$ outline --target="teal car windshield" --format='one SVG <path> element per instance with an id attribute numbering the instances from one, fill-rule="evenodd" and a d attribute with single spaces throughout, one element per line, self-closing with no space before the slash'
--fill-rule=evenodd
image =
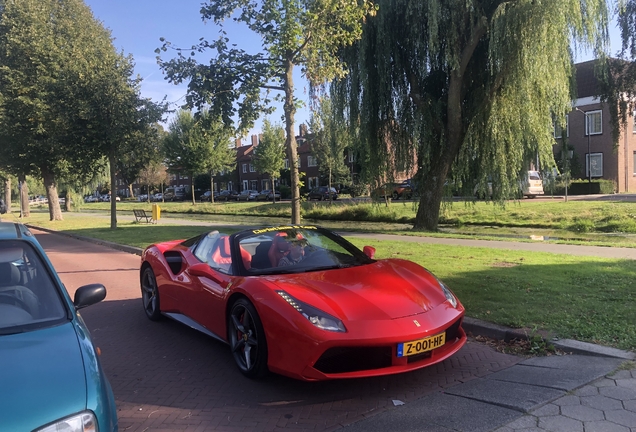
<path id="1" fill-rule="evenodd" d="M 19 333 L 56 325 L 69 319 L 67 310 L 55 283 L 40 256 L 29 242 L 17 240 L 2 240 L 0 244 L 0 334 L 10 334 Z"/>

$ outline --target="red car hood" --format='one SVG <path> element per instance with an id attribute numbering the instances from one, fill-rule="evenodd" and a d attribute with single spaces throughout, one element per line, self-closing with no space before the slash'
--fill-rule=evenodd
<path id="1" fill-rule="evenodd" d="M 446 299 L 435 277 L 419 265 L 405 260 L 389 259 L 362 266 L 343 269 L 275 276 L 269 279 L 276 284 L 275 289 L 281 289 L 298 299 L 344 320 L 354 321 L 359 320 L 378 320 L 395 319 L 423 313 L 443 303 Z"/>

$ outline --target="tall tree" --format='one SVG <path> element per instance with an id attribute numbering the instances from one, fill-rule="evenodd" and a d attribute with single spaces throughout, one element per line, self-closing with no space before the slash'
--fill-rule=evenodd
<path id="1" fill-rule="evenodd" d="M 501 200 L 516 190 L 525 165 L 538 154 L 543 169 L 553 166 L 552 135 L 553 115 L 562 120 L 571 109 L 572 55 L 570 41 L 593 47 L 599 54 L 607 49 L 607 6 L 604 0 L 548 0 L 542 1 L 466 0 L 379 0 L 379 14 L 367 21 L 361 41 L 343 52 L 350 74 L 332 85 L 337 111 L 347 107 L 348 120 L 359 132 L 358 140 L 365 149 L 366 169 L 375 170 L 378 176 L 412 167 L 417 160 L 417 186 L 421 195 L 414 228 L 436 230 L 446 181 L 450 173 L 467 183 L 493 178 L 495 198 Z"/>
<path id="2" fill-rule="evenodd" d="M 117 55 L 111 43 L 109 32 L 93 17 L 89 8 L 80 0 L 3 0 L 0 15 L 0 133 L 3 137 L 3 150 L 0 155 L 0 164 L 12 166 L 12 173 L 23 179 L 30 174 L 42 177 L 47 193 L 51 220 L 62 220 L 57 191 L 57 179 L 71 173 L 75 175 L 90 174 L 102 155 L 100 145 L 89 132 L 98 118 L 87 115 L 91 101 L 98 97 L 95 84 L 117 61 Z"/>
<path id="3" fill-rule="evenodd" d="M 163 152 L 165 156 L 168 170 L 174 172 L 178 171 L 187 173 L 191 179 L 192 201 L 192 205 L 196 204 L 194 189 L 194 177 L 196 174 L 208 172 L 210 160 L 213 156 L 215 140 L 211 136 L 207 134 L 202 122 L 196 119 L 194 115 L 189 111 L 185 110 L 180 110 L 170 124 L 168 132 L 163 141 Z"/>
<path id="4" fill-rule="evenodd" d="M 312 146 L 312 151 L 317 158 L 319 168 L 322 173 L 327 176 L 329 189 L 331 188 L 333 179 L 339 180 L 349 174 L 349 170 L 345 163 L 345 152 L 347 148 L 351 148 L 352 144 L 351 136 L 347 127 L 340 116 L 334 113 L 332 104 L 329 98 L 324 97 L 319 99 L 319 105 L 312 115 L 310 126 L 313 135 L 311 140 Z"/>
<path id="5" fill-rule="evenodd" d="M 246 131 L 261 113 L 271 113 L 271 108 L 268 98 L 261 95 L 261 90 L 282 91 L 285 121 L 286 149 L 290 164 L 292 195 L 292 223 L 300 223 L 300 198 L 294 120 L 297 102 L 294 97 L 293 71 L 298 64 L 313 87 L 344 74 L 343 67 L 336 55 L 341 48 L 350 45 L 360 37 L 362 23 L 366 16 L 376 10 L 369 0 L 350 1 L 342 0 L 274 0 L 252 1 L 219 0 L 204 2 L 201 9 L 203 18 L 221 26 L 221 36 L 212 43 L 204 40 L 187 51 L 193 55 L 186 58 L 178 48 L 178 58 L 160 64 L 171 81 L 178 84 L 189 79 L 187 101 L 189 106 L 210 106 L 213 112 L 221 115 L 226 123 L 231 123 L 234 114 L 238 114 L 240 121 L 239 131 Z M 253 55 L 228 45 L 229 40 L 222 28 L 223 21 L 230 17 L 236 22 L 243 23 L 261 38 L 263 53 Z M 196 51 L 203 51 L 207 49 L 216 50 L 216 54 L 209 64 L 198 64 L 193 57 Z M 165 43 L 160 50 L 166 51 L 172 45 Z"/>
<path id="6" fill-rule="evenodd" d="M 139 177 L 141 172 L 155 162 L 159 162 L 162 158 L 161 147 L 161 142 L 166 133 L 159 123 L 154 125 L 149 125 L 149 134 L 144 134 L 142 130 L 132 136 L 136 138 L 124 142 L 125 148 L 122 148 L 118 154 L 117 167 L 117 172 L 126 185 L 130 196 L 134 198 L 134 192 L 132 186 Z"/>
<path id="7" fill-rule="evenodd" d="M 281 125 L 271 123 L 267 118 L 263 124 L 263 135 L 256 149 L 253 163 L 257 172 L 268 174 L 272 181 L 273 203 L 276 204 L 275 193 L 275 183 L 276 179 L 280 178 L 280 171 L 284 168 L 285 148 L 285 132 Z"/>
<path id="8" fill-rule="evenodd" d="M 232 169 L 236 162 L 236 152 L 231 148 L 232 128 L 226 126 L 220 117 L 216 117 L 206 110 L 199 114 L 199 122 L 204 138 L 210 143 L 210 152 L 209 157 L 206 161 L 206 168 L 210 178 L 211 203 L 214 203 L 214 177 L 221 173 Z"/>

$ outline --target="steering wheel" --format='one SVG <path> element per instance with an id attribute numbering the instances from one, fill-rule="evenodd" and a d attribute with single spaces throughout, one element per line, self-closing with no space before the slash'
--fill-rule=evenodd
<path id="1" fill-rule="evenodd" d="M 11 304 L 17 304 L 20 308 L 24 309 L 27 313 L 31 314 L 30 312 L 30 308 L 27 303 L 23 301 L 23 300 L 11 295 L 3 293 L 0 293 L 0 303 Z"/>

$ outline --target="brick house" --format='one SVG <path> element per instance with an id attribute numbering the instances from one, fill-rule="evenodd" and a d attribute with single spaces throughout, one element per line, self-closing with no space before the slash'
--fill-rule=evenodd
<path id="1" fill-rule="evenodd" d="M 616 185 L 616 192 L 636 192 L 636 126 L 633 113 L 629 118 L 627 126 L 622 128 L 617 145 L 614 146 L 609 107 L 600 101 L 600 85 L 594 74 L 595 60 L 575 64 L 576 74 L 577 98 L 573 103 L 573 109 L 566 117 L 566 126 L 564 130 L 556 129 L 555 136 L 557 143 L 554 148 L 555 159 L 561 159 L 563 133 L 566 135 L 570 150 L 576 155 L 580 163 L 580 177 L 584 178 L 613 180 Z"/>

